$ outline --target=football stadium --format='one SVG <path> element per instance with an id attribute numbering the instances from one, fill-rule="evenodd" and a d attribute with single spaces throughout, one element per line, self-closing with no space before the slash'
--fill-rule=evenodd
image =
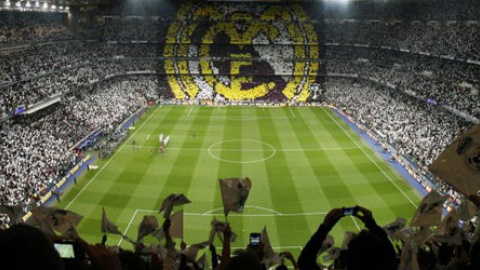
<path id="1" fill-rule="evenodd" d="M 60 0 L 26 1 L 0 0 L 0 260 L 7 269 L 246 269 L 342 269 L 352 270 L 480 269 L 480 2 L 476 0 Z"/>

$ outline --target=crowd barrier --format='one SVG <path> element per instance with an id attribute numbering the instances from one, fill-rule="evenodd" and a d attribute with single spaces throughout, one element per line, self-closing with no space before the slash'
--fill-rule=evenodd
<path id="1" fill-rule="evenodd" d="M 139 109 L 128 118 L 121 124 L 119 126 L 116 130 L 122 132 L 128 129 L 142 114 L 146 112 L 147 108 L 148 107 L 143 107 Z"/>
<path id="2" fill-rule="evenodd" d="M 37 204 L 37 206 L 43 205 L 47 203 L 52 198 L 53 194 L 53 190 L 61 190 L 65 189 L 69 182 L 75 178 L 87 168 L 90 163 L 95 159 L 89 155 L 87 155 L 76 164 L 73 168 L 69 170 L 69 172 L 54 185 L 50 187 L 48 192 L 43 196 Z M 22 218 L 23 222 L 25 222 L 32 216 L 32 212 L 28 212 Z"/>

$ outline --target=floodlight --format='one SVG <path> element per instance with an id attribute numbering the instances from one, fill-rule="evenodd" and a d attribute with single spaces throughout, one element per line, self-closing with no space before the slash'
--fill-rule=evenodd
<path id="1" fill-rule="evenodd" d="M 17 7 L 21 7 L 21 3 L 20 2 L 16 2 L 15 6 Z"/>

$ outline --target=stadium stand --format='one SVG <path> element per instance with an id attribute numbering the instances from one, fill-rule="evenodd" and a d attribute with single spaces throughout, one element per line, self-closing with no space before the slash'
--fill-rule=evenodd
<path id="1" fill-rule="evenodd" d="M 0 43 L 2 51 L 19 46 L 27 46 L 18 53 L 1 53 L 0 69 L 0 205 L 31 205 L 39 202 L 43 194 L 54 186 L 82 157 L 71 149 L 78 141 L 100 128 L 106 138 L 97 145 L 98 149 L 112 152 L 124 136 L 116 128 L 134 112 L 161 97 L 182 100 L 210 100 L 227 103 L 232 101 L 263 100 L 301 104 L 312 100 L 312 86 L 321 85 L 323 104 L 333 105 L 358 122 L 385 135 L 383 139 L 419 165 L 424 174 L 433 177 L 427 168 L 451 142 L 480 119 L 480 47 L 480 3 L 474 0 L 440 0 L 409 4 L 352 3 L 348 15 L 335 7 L 312 4 L 264 4 L 188 2 L 169 11 L 169 16 L 126 16 L 146 11 L 124 7 L 105 11 L 102 41 L 88 41 L 75 35 L 63 24 L 64 14 L 34 12 L 0 11 Z M 421 269 L 480 269 L 478 220 L 467 221 L 463 232 L 454 240 L 431 240 L 426 247 L 421 241 L 412 247 L 403 239 L 392 246 L 367 209 L 361 208 L 364 214 L 360 218 L 369 230 L 360 234 L 350 247 L 335 255 L 335 269 L 398 269 L 416 269 L 405 253 L 415 258 Z M 118 269 L 118 262 L 134 265 L 132 269 L 141 269 L 140 253 L 150 252 L 153 259 L 150 265 L 165 265 L 165 250 L 149 250 L 140 244 L 134 252 L 120 250 L 116 253 L 103 246 L 95 246 L 81 242 L 86 252 L 103 254 L 92 259 L 109 261 L 110 269 Z M 316 269 L 316 256 L 327 233 L 340 218 L 338 209 L 334 209 L 325 218 L 324 222 L 302 252 L 297 265 L 290 253 L 284 255 L 296 269 Z M 265 258 L 256 252 L 253 257 L 247 254 L 229 262 L 229 241 L 225 241 L 219 269 L 234 269 L 243 259 L 253 264 L 250 269 L 265 269 Z M 354 260 L 364 247 L 375 250 L 372 242 L 387 250 L 384 262 L 377 255 L 372 259 L 384 264 L 366 266 Z M 188 249 L 174 250 L 171 238 L 167 244 L 168 251 L 178 255 L 171 263 L 181 265 L 180 269 L 204 269 L 185 255 Z M 438 192 L 451 199 L 450 206 L 458 206 L 461 195 L 438 178 Z M 54 104 L 31 114 L 26 112 L 56 98 Z M 0 215 L 0 226 L 6 227 L 11 221 L 7 215 Z M 0 233 L 0 239 L 8 238 L 8 233 L 19 228 L 15 227 Z M 167 236 L 170 225 L 166 220 L 163 230 Z M 227 240 L 231 232 L 227 229 L 223 233 Z M 479 198 L 469 198 L 478 205 Z M 215 254 L 215 246 L 210 246 L 211 253 Z M 216 254 L 211 264 L 217 265 Z"/>
<path id="2" fill-rule="evenodd" d="M 146 105 L 147 99 L 158 97 L 158 87 L 155 82 L 142 77 L 130 77 L 129 80 L 111 81 L 95 85 L 93 89 L 77 97 L 73 96 L 60 104 L 40 113 L 12 119 L 2 123 L 0 134 L 2 139 L 0 143 L 2 150 L 0 179 L 2 183 L 1 203 L 12 205 L 22 203 L 30 204 L 38 202 L 43 193 L 63 177 L 69 169 L 75 165 L 78 160 L 75 152 L 71 149 L 78 141 L 100 127 L 105 134 L 113 134 L 119 124 L 140 107 Z"/>
<path id="3" fill-rule="evenodd" d="M 37 12 L 31 13 L 30 12 L 26 13 L 17 11 L 0 11 L 0 44 L 13 44 L 65 40 L 72 39 L 73 35 L 68 28 L 61 23 L 63 14 L 54 14 Z"/>

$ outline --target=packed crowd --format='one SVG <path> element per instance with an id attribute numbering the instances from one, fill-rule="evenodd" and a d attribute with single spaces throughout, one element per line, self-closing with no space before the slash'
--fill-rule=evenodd
<path id="1" fill-rule="evenodd" d="M 108 57 L 103 60 L 97 59 L 94 61 L 80 62 L 76 65 L 58 71 L 45 74 L 38 74 L 38 77 L 31 78 L 21 81 L 16 81 L 12 84 L 0 85 L 0 98 L 0 117 L 4 117 L 10 115 L 19 108 L 29 106 L 56 96 L 65 94 L 78 89 L 83 86 L 88 86 L 97 80 L 101 80 L 107 76 L 111 75 L 115 76 L 125 74 L 126 72 L 141 71 L 156 71 L 156 63 L 154 59 L 136 58 L 117 58 Z M 90 49 L 81 54 L 91 59 L 93 54 L 89 56 Z M 96 47 L 92 45 L 91 50 Z"/>
<path id="2" fill-rule="evenodd" d="M 89 92 L 83 92 L 62 100 L 61 103 L 37 114 L 12 119 L 2 123 L 0 131 L 0 146 L 1 150 L 0 163 L 0 204 L 14 205 L 23 202 L 27 203 L 36 202 L 43 191 L 64 176 L 77 160 L 75 153 L 71 149 L 77 142 L 99 127 L 106 133 L 113 133 L 118 125 L 131 114 L 139 108 L 146 105 L 146 99 L 156 99 L 158 95 L 156 82 L 142 77 L 119 81 L 115 80 L 98 84 Z"/>
<path id="3" fill-rule="evenodd" d="M 475 116 L 480 116 L 480 97 L 478 93 L 480 86 L 478 78 L 480 71 L 480 66 L 476 65 L 435 58 L 385 50 L 377 50 L 346 47 L 327 47 L 325 67 L 328 73 L 345 74 L 356 74 L 364 78 L 372 78 L 385 84 L 390 84 L 406 92 L 412 93 L 426 100 L 430 99 L 441 105 L 447 105 Z"/>
<path id="4" fill-rule="evenodd" d="M 426 0 L 418 1 L 408 0 L 397 2 L 349 2 L 347 6 L 343 3 L 324 1 L 309 2 L 303 5 L 307 7 L 306 11 L 307 15 L 296 16 L 296 19 L 301 20 L 342 19 L 359 19 L 366 20 L 375 19 L 398 20 L 444 20 L 449 21 L 460 20 L 464 21 L 480 19 L 480 3 L 475 0 Z M 236 19 L 243 19 L 248 20 L 255 19 L 276 20 L 280 19 L 288 21 L 293 19 L 285 8 L 275 3 L 257 2 L 253 5 L 248 3 L 181 1 L 183 2 L 147 2 L 140 4 L 126 1 L 121 3 L 113 3 L 104 7 L 103 13 L 107 15 L 122 16 L 158 16 L 164 20 L 171 20 L 175 19 L 174 13 L 186 5 L 191 6 L 195 5 L 198 11 L 195 13 L 202 18 L 218 20 Z M 232 15 L 239 8 L 245 11 L 245 15 Z M 264 13 L 269 6 L 276 6 L 274 10 Z"/>
<path id="5" fill-rule="evenodd" d="M 151 71 L 166 75 L 156 90 L 178 99 L 252 100 L 257 99 L 308 101 L 311 86 L 320 81 L 318 74 L 353 74 L 392 86 L 439 105 L 446 105 L 475 116 L 480 116 L 480 99 L 478 94 L 480 69 L 477 65 L 395 51 L 352 47 L 318 45 L 318 37 L 325 37 L 325 42 L 362 43 L 410 48 L 415 51 L 424 51 L 473 58 L 478 57 L 478 24 L 474 22 L 464 23 L 425 22 L 407 23 L 399 20 L 394 24 L 381 24 L 364 20 L 344 22 L 329 19 L 335 16 L 325 10 L 328 19 L 322 23 L 309 19 L 308 10 L 298 4 L 282 9 L 279 5 L 209 4 L 192 2 L 178 8 L 176 15 L 168 18 L 106 18 L 104 37 L 107 42 L 56 42 L 35 45 L 24 54 L 4 57 L 0 64 L 0 118 L 10 116 L 17 110 L 57 96 L 73 95 L 80 89 L 90 89 L 92 84 L 110 76 L 123 75 L 127 72 Z M 425 102 L 421 105 L 397 93 L 377 101 L 385 106 L 394 99 L 398 106 L 388 110 L 399 109 L 402 121 L 374 123 L 377 128 L 389 135 L 391 140 L 406 154 L 411 156 L 426 167 L 465 125 L 461 120 L 442 112 L 432 112 Z M 87 100 L 82 103 L 62 102 L 62 106 L 43 119 L 20 124 L 11 119 L 2 132 L 10 140 L 15 136 L 24 137 L 21 144 L 41 137 L 53 140 L 52 147 L 70 144 L 90 132 L 94 126 L 104 126 L 107 119 L 112 126 L 118 124 L 111 115 L 113 108 L 106 109 L 105 119 L 85 112 L 91 106 L 101 106 L 94 100 Z M 63 15 L 49 17 L 34 13 L 29 18 L 25 14 L 1 12 L 0 25 L 14 35 L 17 30 L 49 24 L 59 25 Z M 372 91 L 346 97 L 338 94 L 354 87 L 345 83 L 332 92 L 337 94 L 332 102 L 351 105 L 350 111 L 372 119 L 388 119 L 388 114 L 365 105 L 357 112 L 355 104 L 362 104 L 373 97 Z M 61 115 L 71 115 L 75 122 L 70 126 L 82 126 L 75 130 L 76 136 L 66 135 L 59 139 L 46 129 L 30 132 L 29 128 L 40 129 L 48 118 L 50 123 L 58 123 Z M 62 35 L 45 37 L 33 31 L 31 36 L 8 37 L 9 43 L 50 41 L 68 39 Z M 55 180 L 74 159 L 68 155 L 62 158 L 52 157 L 56 167 L 41 177 Z M 121 43 L 127 41 L 162 41 L 163 37 L 169 44 Z M 19 164 L 27 164 L 30 157 L 40 154 L 27 152 Z M 116 95 L 100 96 L 99 101 L 112 100 Z M 23 189 L 39 190 L 38 184 L 30 184 Z M 83 114 L 65 111 L 65 107 L 71 107 Z M 408 111 L 407 107 L 416 105 L 417 110 Z M 377 89 L 371 83 L 368 88 Z"/>
<path id="6" fill-rule="evenodd" d="M 348 115 L 360 123 L 365 123 L 370 128 L 378 131 L 387 136 L 385 140 L 397 147 L 401 154 L 410 157 L 423 167 L 425 171 L 436 158 L 456 137 L 467 129 L 471 124 L 460 118 L 435 106 L 431 105 L 392 89 L 380 86 L 372 82 L 360 80 L 353 81 L 349 79 L 327 79 L 325 86 L 327 90 L 328 101 L 334 104 Z"/>
<path id="7" fill-rule="evenodd" d="M 406 49 L 415 52 L 424 52 L 436 55 L 444 55 L 467 59 L 480 60 L 480 51 L 477 45 L 480 40 L 480 27 L 479 22 L 457 22 L 452 24 L 448 24 L 442 21 L 419 22 L 421 21 L 408 22 L 362 21 L 351 21 L 347 22 L 327 21 L 324 28 L 326 43 L 357 44 L 367 44 L 377 46 L 386 46 L 401 49 Z"/>
<path id="8" fill-rule="evenodd" d="M 101 47 L 96 44 L 89 42 L 62 42 L 58 43 L 48 43 L 35 45 L 33 49 L 21 55 L 5 56 L 0 64 L 0 83 L 5 83 L 23 80 L 40 75 L 64 69 L 71 66 L 75 66 L 92 60 L 103 55 L 99 54 Z"/>
<path id="9" fill-rule="evenodd" d="M 107 19 L 105 26 L 104 38 L 107 40 L 118 41 L 118 42 L 127 41 L 163 41 L 164 39 L 165 33 L 162 33 L 158 30 L 162 29 L 162 25 L 163 21 L 157 21 L 147 18 L 137 19 L 130 19 Z"/>
<path id="10" fill-rule="evenodd" d="M 380 3 L 378 2 L 350 2 L 346 5 L 324 2 L 314 6 L 309 11 L 310 16 L 314 18 L 343 19 L 356 19 L 369 20 L 374 19 L 397 20 L 421 20 L 425 21 L 438 20 L 452 21 L 459 20 L 464 21 L 480 19 L 480 3 L 475 0 L 460 0 L 456 1 L 448 0 L 434 0 L 412 1 L 405 1 Z"/>
<path id="11" fill-rule="evenodd" d="M 28 12 L 12 11 L 0 11 L 0 45 L 11 44 L 39 42 L 45 42 L 59 40 L 66 40 L 71 39 L 74 37 L 70 30 L 60 22 L 68 15 L 57 13 Z"/>
<path id="12" fill-rule="evenodd" d="M 163 20 L 153 21 L 133 19 L 112 19 L 107 22 L 105 35 L 108 40 L 154 40 L 161 41 L 165 35 L 165 30 L 168 26 L 165 42 L 170 43 L 219 43 L 210 36 L 212 28 L 229 33 L 229 28 L 246 29 L 251 26 L 266 24 L 261 27 L 266 35 L 259 35 L 253 40 L 253 44 L 283 44 L 301 41 L 302 37 L 295 34 L 303 31 L 317 33 L 321 40 L 316 35 L 308 34 L 308 41 L 313 44 L 319 43 L 368 44 L 374 46 L 385 46 L 397 49 L 406 49 L 416 52 L 425 52 L 437 55 L 442 55 L 475 60 L 480 60 L 480 52 L 476 45 L 480 40 L 479 22 L 480 16 L 474 17 L 468 20 L 463 16 L 449 17 L 457 8 L 448 8 L 453 1 L 445 1 L 444 5 L 439 4 L 431 9 L 440 8 L 438 18 L 426 19 L 428 14 L 409 12 L 416 9 L 404 5 L 405 13 L 391 14 L 383 9 L 371 14 L 372 17 L 363 17 L 370 12 L 359 8 L 358 12 L 353 11 L 343 15 L 343 17 L 331 14 L 328 7 L 317 8 L 299 5 L 289 5 L 282 9 L 276 5 L 209 4 L 199 3 L 184 5 L 178 10 L 175 20 Z M 248 44 L 252 43 L 252 38 L 248 36 L 231 36 L 231 42 Z M 463 15 L 470 13 L 479 4 L 465 0 L 464 6 L 473 7 L 469 9 L 462 9 Z M 193 32 L 195 28 L 202 29 L 203 36 L 197 38 Z M 271 38 L 269 32 L 273 31 L 277 33 L 276 29 L 280 29 L 278 38 Z M 142 25 L 142 31 L 137 31 L 137 25 Z M 389 14 L 382 20 L 383 14 Z M 408 19 L 414 13 L 414 18 Z M 309 9 L 314 10 L 306 14 Z M 320 12 L 316 15 L 313 11 Z M 275 29 L 270 27 L 275 24 Z M 369 3 L 363 6 L 369 7 Z"/>
<path id="13" fill-rule="evenodd" d="M 0 63 L 0 118 L 10 115 L 18 108 L 37 103 L 58 95 L 64 95 L 59 103 L 35 114 L 12 118 L 0 124 L 0 205 L 30 204 L 38 201 L 40 196 L 71 168 L 79 158 L 71 149 L 77 141 L 100 128 L 113 139 L 103 148 L 110 152 L 124 136 L 115 130 L 125 118 L 167 89 L 175 98 L 192 99 L 241 100 L 246 98 L 308 100 L 310 85 L 319 81 L 316 75 L 324 73 L 353 74 L 396 87 L 397 91 L 365 80 L 326 79 L 327 101 L 334 104 L 348 115 L 385 135 L 385 139 L 426 170 L 439 153 L 471 124 L 441 109 L 437 105 L 447 105 L 475 116 L 480 116 L 479 66 L 459 62 L 392 51 L 330 46 L 325 49 L 317 43 L 357 43 L 392 47 L 480 61 L 479 7 L 476 0 L 461 0 L 464 5 L 448 0 L 422 2 L 425 7 L 421 12 L 412 4 L 410 14 L 393 6 L 379 11 L 368 4 L 352 4 L 356 21 L 341 21 L 347 17 L 335 8 L 323 7 L 321 15 L 313 16 L 299 4 L 283 9 L 278 5 L 261 5 L 192 3 L 179 7 L 177 15 L 156 19 L 107 19 L 104 31 L 106 44 L 79 42 L 48 43 L 54 41 L 73 39 L 74 35 L 61 23 L 63 14 L 45 16 L 39 13 L 0 12 L 0 44 L 39 43 L 25 54 L 3 57 Z M 421 269 L 479 269 L 479 223 L 467 221 L 459 240 L 412 242 L 412 238 L 399 238 L 394 247 L 388 240 L 385 232 L 375 222 L 370 212 L 363 208 L 357 208 L 362 214 L 357 216 L 368 228 L 351 241 L 348 249 L 333 251 L 325 240 L 327 233 L 342 216 L 339 209 L 332 210 L 302 252 L 297 265 L 291 253 L 281 253 L 278 269 L 285 269 L 284 259 L 290 260 L 295 269 L 316 269 L 316 258 L 319 252 L 329 250 L 335 269 L 397 269 L 415 269 L 411 262 L 402 261 L 406 255 L 416 259 Z M 103 256 L 91 258 L 108 260 L 112 269 L 120 269 L 122 264 L 135 268 L 148 267 L 141 256 L 147 254 L 157 269 L 171 269 L 165 266 L 166 261 L 182 269 L 206 269 L 205 265 L 187 256 L 190 249 L 183 242 L 178 251 L 169 235 L 170 223 L 166 220 L 162 229 L 167 239 L 165 248 L 137 245 L 134 252 L 122 250 L 116 253 L 103 245 L 93 246 L 78 240 L 88 252 L 96 252 Z M 222 232 L 225 238 L 221 259 L 217 259 L 215 247 L 209 242 L 213 269 L 266 269 L 272 261 L 258 248 L 247 247 L 246 251 L 230 259 L 230 229 L 227 225 Z M 147 70 L 167 73 L 164 83 L 150 77 L 128 77 L 96 83 L 107 76 Z M 143 44 L 115 44 L 128 41 L 167 41 L 166 46 Z M 405 95 L 403 91 L 434 102 L 430 104 Z M 419 235 L 423 230 L 418 229 L 404 234 Z M 318 61 L 322 49 L 326 54 L 326 60 Z M 8 218 L 0 215 L 0 223 L 9 222 Z M 361 250 L 378 251 L 373 256 Z M 461 229 L 454 228 L 455 235 Z"/>

